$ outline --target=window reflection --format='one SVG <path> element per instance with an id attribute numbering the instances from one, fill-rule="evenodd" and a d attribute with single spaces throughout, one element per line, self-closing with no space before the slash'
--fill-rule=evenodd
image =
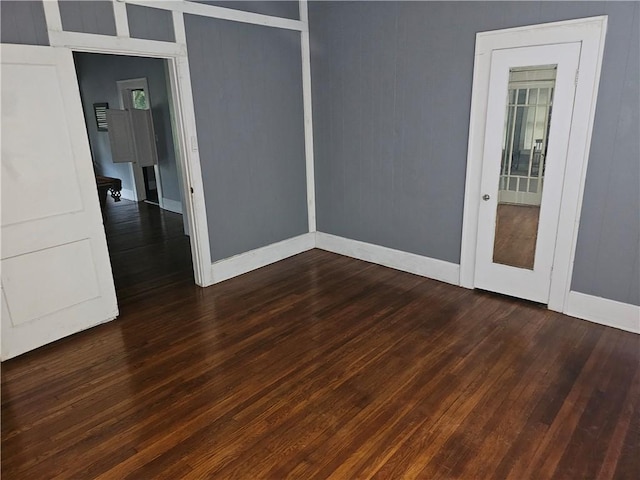
<path id="1" fill-rule="evenodd" d="M 558 65 L 544 65 L 510 69 L 499 184 L 496 230 L 493 262 L 529 269 L 533 269 L 540 207 L 542 196 L 549 130 L 553 104 L 553 93 Z"/>

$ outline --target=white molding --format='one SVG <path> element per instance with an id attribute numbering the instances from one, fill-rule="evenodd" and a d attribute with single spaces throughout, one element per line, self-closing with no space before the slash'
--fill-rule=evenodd
<path id="1" fill-rule="evenodd" d="M 544 43 L 558 43 L 562 41 L 566 32 L 560 31 L 568 28 L 575 27 L 582 28 L 586 26 L 590 23 L 600 23 L 603 19 L 606 23 L 607 15 L 588 17 L 546 23 L 542 24 L 536 24 L 482 32 L 477 32 L 476 37 L 493 42 L 494 37 L 498 39 L 498 46 L 503 43 L 498 37 L 507 34 L 513 34 L 514 38 L 532 34 L 536 36 L 541 29 L 547 29 L 546 33 L 550 38 L 545 39 Z M 490 43 L 485 43 L 485 45 L 491 49 L 495 48 L 497 45 Z M 522 45 L 528 45 L 531 41 L 528 39 L 523 39 Z"/>
<path id="2" fill-rule="evenodd" d="M 565 184 L 563 189 L 548 306 L 551 310 L 565 311 L 570 285 L 585 177 L 597 97 L 597 93 L 602 61 L 607 22 L 607 16 L 594 17 L 479 33 L 476 36 L 476 41 L 465 191 L 460 273 L 460 285 L 470 289 L 474 287 L 480 187 L 490 69 L 491 52 L 496 49 L 575 42 L 582 42 L 579 82 L 576 91 L 576 98 L 590 98 L 590 101 L 576 101 L 567 157 L 567 171 L 578 175 L 565 175 Z"/>
<path id="3" fill-rule="evenodd" d="M 601 16 L 594 20 L 590 28 L 585 26 L 590 34 L 584 33 L 583 54 L 580 61 L 578 84 L 576 88 L 576 99 L 591 96 L 591 102 L 576 101 L 573 114 L 572 129 L 577 128 L 579 134 L 570 136 L 570 141 L 558 227 L 558 231 L 554 257 L 554 271 L 551 278 L 549 309 L 565 312 L 568 308 L 569 296 L 572 280 L 576 246 L 583 201 L 584 190 L 592 136 L 603 60 L 608 16 Z"/>
<path id="4" fill-rule="evenodd" d="M 170 100 L 169 107 L 171 130 L 173 143 L 174 147 L 173 150 L 176 163 L 176 168 L 179 193 L 180 212 L 183 216 L 183 223 L 184 233 L 189 237 L 189 220 L 187 210 L 183 210 L 182 206 L 187 204 L 188 200 L 186 198 L 185 183 L 183 178 L 184 166 L 183 157 L 179 145 L 179 126 L 174 102 Z M 172 84 L 171 73 L 168 62 L 164 62 L 164 75 L 167 88 Z M 179 16 L 179 21 L 182 21 L 181 16 Z M 175 11 L 173 15 L 175 22 Z"/>
<path id="5" fill-rule="evenodd" d="M 577 292 L 571 290 L 568 295 L 567 306 L 565 313 L 571 316 L 634 333 L 640 334 L 640 306 L 633 305 Z"/>
<path id="6" fill-rule="evenodd" d="M 310 53 L 310 46 L 309 33 L 308 28 L 301 32 L 302 74 L 304 125 L 305 147 L 306 179 L 308 222 L 309 233 L 317 231 L 316 218 L 314 155 L 313 123 L 312 110 L 311 62 Z M 303 23 L 308 26 L 308 4 L 307 0 L 300 0 L 299 4 L 300 8 L 300 18 Z"/>
<path id="7" fill-rule="evenodd" d="M 257 25 L 300 31 L 306 30 L 306 24 L 302 21 L 267 15 L 248 12 L 227 8 L 186 1 L 179 2 L 173 1 L 168 1 L 128 0 L 124 1 L 130 4 L 167 10 L 183 13 L 239 22 Z"/>
<path id="8" fill-rule="evenodd" d="M 470 115 L 469 135 L 467 152 L 467 172 L 465 182 L 465 193 L 463 207 L 463 222 L 461 244 L 460 286 L 470 289 L 474 288 L 475 267 L 478 223 L 479 201 L 481 186 L 481 163 L 472 161 L 472 152 L 484 152 L 484 125 L 473 120 L 484 114 L 486 116 L 488 95 L 490 62 L 478 52 L 478 46 L 476 41 L 476 52 L 474 58 L 472 85 L 473 85 Z"/>
<path id="9" fill-rule="evenodd" d="M 128 162 L 130 178 L 132 184 L 134 188 L 132 191 L 133 193 L 133 200 L 137 202 L 146 200 L 146 192 L 144 188 L 143 179 L 141 179 L 137 172 L 133 162 Z"/>
<path id="10" fill-rule="evenodd" d="M 60 32 L 63 30 L 59 5 L 57 0 L 47 0 L 42 2 L 48 31 L 50 37 L 52 32 Z"/>
<path id="11" fill-rule="evenodd" d="M 62 47 L 89 52 L 123 54 L 137 56 L 149 56 L 166 58 L 186 55 L 186 49 L 183 44 L 125 37 L 115 37 L 111 36 L 76 32 L 66 32 L 49 31 L 49 38 L 51 46 L 56 47 Z"/>
<path id="12" fill-rule="evenodd" d="M 285 240 L 240 254 L 216 262 L 211 265 L 211 273 L 212 283 L 218 283 L 271 264 L 300 253 L 313 249 L 315 246 L 315 234 L 311 233 L 307 233 L 302 235 Z"/>
<path id="13" fill-rule="evenodd" d="M 130 34 L 128 21 L 126 5 L 123 1 L 117 0 L 112 2 L 114 12 L 114 16 L 117 36 L 129 38 Z"/>
<path id="14" fill-rule="evenodd" d="M 184 24 L 184 16 L 182 12 L 174 10 L 172 10 L 172 17 L 174 32 L 175 41 L 180 44 L 186 45 L 187 42 L 186 37 L 186 32 Z"/>
<path id="15" fill-rule="evenodd" d="M 182 203 L 179 201 L 174 200 L 166 198 L 161 199 L 163 200 L 161 207 L 162 208 L 171 212 L 179 214 L 182 214 Z"/>
<path id="16" fill-rule="evenodd" d="M 316 248 L 373 263 L 455 285 L 459 285 L 459 265 L 452 263 L 398 250 L 324 233 L 316 232 Z"/>

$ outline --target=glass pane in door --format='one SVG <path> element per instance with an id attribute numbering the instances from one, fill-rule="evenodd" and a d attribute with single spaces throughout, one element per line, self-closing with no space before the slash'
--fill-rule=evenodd
<path id="1" fill-rule="evenodd" d="M 553 92 L 556 78 L 557 64 L 510 68 L 503 138 L 493 256 L 493 262 L 510 266 L 533 270 L 543 184 L 551 114 L 553 105 Z"/>
<path id="2" fill-rule="evenodd" d="M 136 89 L 132 90 L 131 89 L 133 108 L 140 109 L 144 110 L 149 108 L 146 96 L 145 90 L 141 89 Z"/>

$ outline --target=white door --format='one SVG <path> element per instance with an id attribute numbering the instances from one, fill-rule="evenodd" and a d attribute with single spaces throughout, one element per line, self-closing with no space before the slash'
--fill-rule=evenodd
<path id="1" fill-rule="evenodd" d="M 151 134 L 150 141 L 154 143 L 141 151 L 136 144 L 136 160 L 130 164 L 135 188 L 135 196 L 137 201 L 149 201 L 157 204 L 164 209 L 164 199 L 162 193 L 162 183 L 160 177 L 160 169 L 158 163 L 155 132 L 153 126 L 153 119 L 151 113 L 151 98 L 149 92 L 148 83 L 146 78 L 133 79 L 116 81 L 121 103 L 121 108 L 131 112 L 132 135 L 144 137 Z M 144 155 L 145 150 L 149 151 L 149 157 Z M 140 110 L 145 111 L 148 118 L 142 114 Z M 147 190 L 151 195 L 148 199 Z M 147 127 L 142 124 L 148 122 Z"/>
<path id="2" fill-rule="evenodd" d="M 478 231 L 476 251 L 475 287 L 548 304 L 564 177 L 579 172 L 565 172 L 574 105 L 575 88 L 580 55 L 580 42 L 496 50 L 492 51 L 482 168 Z"/>
<path id="3" fill-rule="evenodd" d="M 118 315 L 115 292 L 90 153 L 71 50 L 48 47 L 1 45 L 2 145 L 1 177 L 2 207 L 1 227 L 2 239 L 1 260 L 2 276 L 2 359 L 10 358 L 58 339 L 114 318 Z"/>

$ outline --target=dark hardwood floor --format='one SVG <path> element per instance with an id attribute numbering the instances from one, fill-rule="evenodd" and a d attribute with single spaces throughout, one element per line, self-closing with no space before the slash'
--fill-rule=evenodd
<path id="1" fill-rule="evenodd" d="M 119 304 L 127 304 L 140 298 L 144 298 L 165 287 L 173 288 L 176 283 L 190 285 L 194 284 L 189 238 L 185 235 L 181 215 L 160 209 L 157 205 L 122 200 L 121 202 L 107 202 L 103 216 L 116 288 Z"/>
<path id="2" fill-rule="evenodd" d="M 295 478 L 466 479 L 637 479 L 640 472 L 640 336 L 557 314 L 526 302 L 460 288 L 318 250 L 314 250 L 203 290 L 193 284 L 187 242 L 179 235 L 167 240 L 161 232 L 181 232 L 181 217 L 155 212 L 138 224 L 128 206 L 119 211 L 110 204 L 107 215 L 114 266 L 127 265 L 131 272 L 116 271 L 122 317 L 2 364 L 2 478 L 17 479 Z"/>

